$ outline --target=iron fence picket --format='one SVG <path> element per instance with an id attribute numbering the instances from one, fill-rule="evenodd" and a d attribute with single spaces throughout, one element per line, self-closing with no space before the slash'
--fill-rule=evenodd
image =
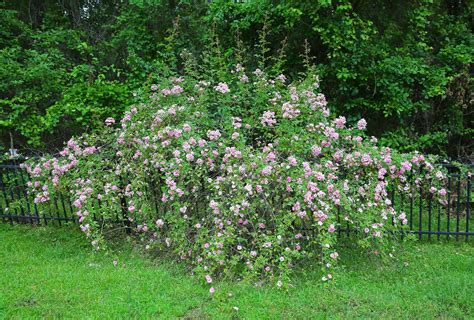
<path id="1" fill-rule="evenodd" d="M 64 202 L 64 198 L 62 193 L 60 193 L 59 196 L 61 203 L 62 208 L 63 210 L 63 214 L 65 219 L 68 219 L 66 207 Z"/>
<path id="2" fill-rule="evenodd" d="M 429 240 L 431 240 L 431 234 L 432 228 L 431 230 L 432 210 L 432 203 L 433 195 L 434 194 L 430 193 L 429 198 L 428 215 L 428 230 L 430 233 L 428 235 Z"/>
<path id="3" fill-rule="evenodd" d="M 466 224 L 465 228 L 466 232 L 466 241 L 468 241 L 469 235 L 468 236 L 469 228 L 470 210 L 470 204 L 471 198 L 470 200 L 471 182 L 471 177 L 469 176 L 467 177 L 466 194 Z"/>
<path id="4" fill-rule="evenodd" d="M 3 168 L 0 168 L 0 182 L 3 198 L 2 203 L 4 200 L 5 206 L 4 210 L 2 207 L 2 212 L 8 211 L 9 209 L 9 204 L 5 187 L 3 180 Z M 7 219 L 7 215 L 5 215 L 4 220 L 5 222 L 5 220 L 10 220 L 11 223 L 13 223 L 12 218 L 10 217 Z"/>
<path id="5" fill-rule="evenodd" d="M 410 211 L 409 226 L 410 230 L 413 230 L 413 210 L 414 204 L 413 195 L 411 192 L 410 197 Z"/>
<path id="6" fill-rule="evenodd" d="M 422 236 L 422 232 L 421 234 L 422 228 L 422 189 L 420 185 L 419 192 L 419 218 L 418 223 L 419 223 L 418 227 L 419 235 L 419 240 L 421 240 Z"/>
<path id="7" fill-rule="evenodd" d="M 461 181 L 459 176 L 457 179 L 457 188 L 456 207 L 456 241 L 460 240 L 459 239 L 459 234 L 458 236 L 460 224 L 460 208 L 461 190 Z"/>
<path id="8" fill-rule="evenodd" d="M 440 235 L 441 227 L 441 208 L 439 204 L 437 206 L 438 210 L 438 214 L 437 229 L 437 239 L 439 242 L 440 238 L 441 234 Z"/>
<path id="9" fill-rule="evenodd" d="M 447 215 L 447 230 L 446 239 L 449 239 L 450 234 L 450 217 L 451 211 L 450 213 L 451 203 L 451 176 L 448 176 L 448 196 Z"/>

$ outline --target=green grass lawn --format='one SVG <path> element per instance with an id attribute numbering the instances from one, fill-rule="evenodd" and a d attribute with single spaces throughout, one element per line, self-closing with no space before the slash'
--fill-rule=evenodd
<path id="1" fill-rule="evenodd" d="M 319 271 L 315 268 L 295 277 L 288 292 L 268 285 L 257 287 L 249 283 L 225 281 L 216 284 L 217 293 L 211 297 L 207 287 L 197 281 L 179 265 L 168 262 L 160 262 L 145 258 L 128 246 L 116 250 L 110 255 L 92 253 L 89 245 L 76 229 L 47 227 L 13 226 L 0 224 L 0 318 L 91 318 L 95 319 L 122 318 L 233 318 L 253 319 L 276 318 L 440 318 L 474 318 L 474 248 L 472 244 L 441 243 L 437 242 L 408 244 L 392 261 L 383 264 L 377 259 L 368 259 L 352 249 L 341 249 L 341 255 L 346 266 L 330 287 L 321 286 Z M 113 259 L 118 259 L 120 266 L 114 267 L 112 263 Z"/>

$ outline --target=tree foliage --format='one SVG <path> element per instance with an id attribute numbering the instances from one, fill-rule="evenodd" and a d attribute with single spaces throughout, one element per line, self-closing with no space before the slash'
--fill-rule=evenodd
<path id="1" fill-rule="evenodd" d="M 358 0 L 278 1 L 274 0 L 244 1 L 216 1 L 60 0 L 0 1 L 0 120 L 1 142 L 6 149 L 12 133 L 16 147 L 53 150 L 72 135 L 95 130 L 107 116 L 116 117 L 135 100 L 134 95 L 159 76 L 167 76 L 184 69 L 184 55 L 192 54 L 217 67 L 205 71 L 210 76 L 224 65 L 228 69 L 243 61 L 252 68 L 260 68 L 274 76 L 284 71 L 293 81 L 310 65 L 315 64 L 333 109 L 348 116 L 349 121 L 364 116 L 369 124 L 368 132 L 380 138 L 383 143 L 404 151 L 417 150 L 456 157 L 472 157 L 473 114 L 471 104 L 471 68 L 474 51 L 472 28 L 472 3 L 464 0 L 426 0 L 406 1 Z M 194 61 L 197 68 L 204 61 Z"/>

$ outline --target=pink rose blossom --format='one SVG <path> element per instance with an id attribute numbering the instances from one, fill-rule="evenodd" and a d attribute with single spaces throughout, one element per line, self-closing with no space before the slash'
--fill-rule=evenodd
<path id="1" fill-rule="evenodd" d="M 360 119 L 357 123 L 357 127 L 359 130 L 363 130 L 365 129 L 367 124 L 366 120 L 362 118 L 363 119 Z"/>

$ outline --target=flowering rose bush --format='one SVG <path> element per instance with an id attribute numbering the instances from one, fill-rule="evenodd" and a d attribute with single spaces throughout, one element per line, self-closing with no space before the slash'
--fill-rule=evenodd
<path id="1" fill-rule="evenodd" d="M 302 81 L 288 85 L 283 74 L 273 80 L 260 70 L 248 74 L 242 66 L 237 66 L 232 72 L 214 83 L 198 79 L 193 76 L 165 79 L 153 85 L 143 102 L 131 107 L 120 121 L 107 118 L 102 134 L 83 136 L 69 141 L 58 157 L 27 165 L 36 202 L 47 202 L 55 192 L 69 192 L 83 231 L 97 250 L 105 245 L 104 235 L 118 213 L 124 212 L 127 226 L 135 230 L 148 250 L 167 251 L 184 260 L 210 285 L 214 277 L 224 273 L 255 277 L 274 277 L 281 280 L 299 263 L 310 258 L 318 258 L 324 271 L 323 281 L 331 279 L 339 257 L 336 247 L 339 230 L 347 225 L 353 232 L 354 241 L 363 247 L 383 250 L 392 233 L 407 224 L 405 212 L 396 212 L 389 198 L 389 189 L 411 194 L 411 188 L 423 188 L 437 195 L 442 202 L 447 192 L 440 187 L 446 174 L 421 154 L 400 154 L 393 150 L 379 147 L 375 138 L 364 136 L 365 119 L 350 124 L 343 116 L 335 117 L 330 114 L 325 96 L 319 91 L 319 79 L 311 74 Z"/>

